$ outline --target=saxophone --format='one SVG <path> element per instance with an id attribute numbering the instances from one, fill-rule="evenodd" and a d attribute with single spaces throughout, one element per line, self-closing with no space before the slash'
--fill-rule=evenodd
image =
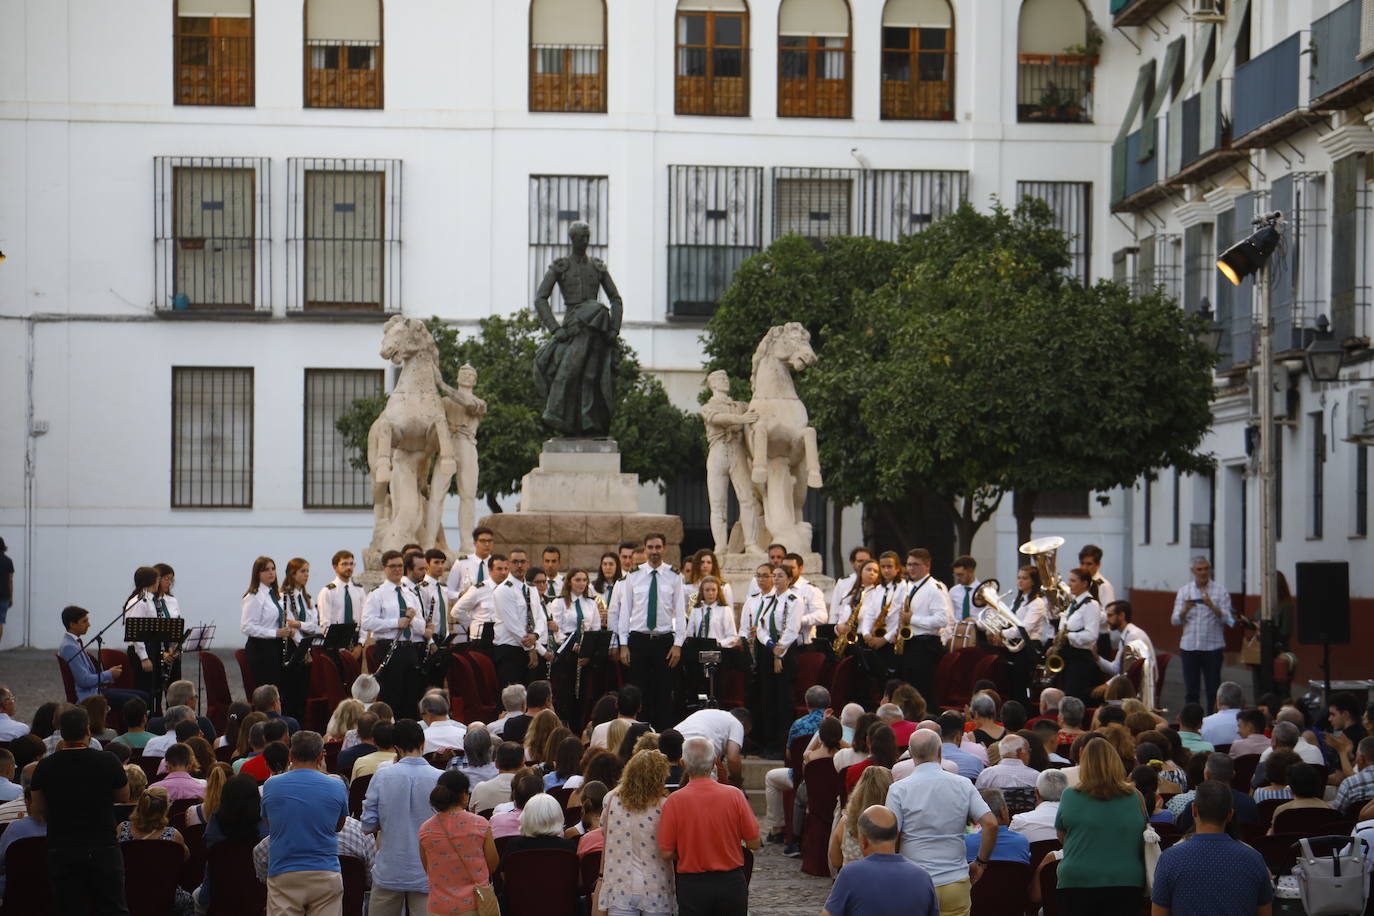
<path id="1" fill-rule="evenodd" d="M 857 632 L 861 608 L 861 598 L 865 590 L 856 582 L 852 592 L 851 607 L 851 612 L 846 624 L 848 632 L 842 635 L 837 635 L 832 645 L 832 650 L 837 657 L 843 654 L 847 647 L 857 644 L 859 637 Z"/>
<path id="2" fill-rule="evenodd" d="M 872 631 L 871 635 L 879 639 L 884 639 L 887 632 L 886 624 L 888 620 L 891 603 L 891 595 L 896 589 L 891 589 L 882 607 L 881 614 Z M 884 586 L 886 592 L 888 587 Z"/>

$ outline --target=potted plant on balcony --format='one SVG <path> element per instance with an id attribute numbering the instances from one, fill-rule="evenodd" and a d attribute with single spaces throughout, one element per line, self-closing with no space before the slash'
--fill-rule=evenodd
<path id="1" fill-rule="evenodd" d="M 1081 111 L 1075 103 L 1071 92 L 1058 86 L 1052 80 L 1041 93 L 1038 107 L 1031 112 L 1031 120 L 1038 120 L 1056 122 L 1071 120 L 1076 120 Z"/>
<path id="2" fill-rule="evenodd" d="M 1080 67 L 1095 68 L 1099 61 L 1098 50 L 1100 46 L 1100 40 L 1097 48 L 1086 44 L 1074 44 L 1065 47 L 1061 53 L 1056 56 L 1056 62 L 1059 66 L 1070 67 Z"/>

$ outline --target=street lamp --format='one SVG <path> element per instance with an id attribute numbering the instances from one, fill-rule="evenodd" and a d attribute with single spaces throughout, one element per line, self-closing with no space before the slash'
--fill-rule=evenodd
<path id="1" fill-rule="evenodd" d="M 1216 319 L 1209 298 L 1202 296 L 1198 316 L 1204 324 L 1197 334 L 1198 341 L 1206 346 L 1213 353 L 1219 352 L 1224 332 L 1223 326 Z"/>
<path id="2" fill-rule="evenodd" d="M 1282 211 L 1272 211 L 1253 220 L 1255 228 L 1248 237 L 1233 244 L 1216 259 L 1217 269 L 1235 286 L 1250 276 L 1255 275 L 1260 300 L 1259 357 L 1254 380 L 1259 396 L 1260 565 L 1261 577 L 1260 589 L 1261 685 L 1272 685 L 1274 633 L 1274 605 L 1277 589 L 1275 522 L 1277 501 L 1274 441 L 1274 369 L 1270 271 L 1266 265 L 1281 240 Z"/>
<path id="3" fill-rule="evenodd" d="M 1318 316 L 1314 337 L 1304 350 L 1304 359 L 1308 373 L 1313 380 L 1319 382 L 1333 382 L 1338 380 L 1345 355 L 1344 348 L 1335 341 L 1326 314 Z"/>

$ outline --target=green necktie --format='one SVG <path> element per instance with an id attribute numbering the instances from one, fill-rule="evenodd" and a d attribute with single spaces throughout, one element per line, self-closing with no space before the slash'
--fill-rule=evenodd
<path id="1" fill-rule="evenodd" d="M 162 618 L 167 618 L 170 616 L 166 608 L 165 601 L 160 598 L 155 598 L 154 601 L 158 616 Z"/>
<path id="2" fill-rule="evenodd" d="M 657 621 L 657 606 L 658 602 L 657 587 L 657 570 L 651 570 L 651 578 L 650 589 L 648 597 L 647 614 L 647 627 L 651 632 L 655 629 Z"/>
<path id="3" fill-rule="evenodd" d="M 771 600 L 768 613 L 769 615 L 769 628 L 770 642 L 777 643 L 780 636 L 776 623 L 776 607 L 778 599 L 775 595 Z"/>
<path id="4" fill-rule="evenodd" d="M 344 623 L 349 624 L 353 623 L 353 609 L 349 587 L 347 583 L 343 584 L 344 598 Z"/>
<path id="5" fill-rule="evenodd" d="M 580 598 L 576 598 L 574 604 L 576 615 L 576 625 L 574 637 L 578 636 L 583 632 L 584 620 L 583 613 L 580 602 Z"/>
<path id="6" fill-rule="evenodd" d="M 398 606 L 400 611 L 403 612 L 408 608 L 404 600 L 402 588 L 399 585 L 395 587 L 398 601 Z"/>
<path id="7" fill-rule="evenodd" d="M 707 606 L 700 625 L 698 634 L 700 638 L 708 638 L 710 633 L 711 606 Z"/>
<path id="8" fill-rule="evenodd" d="M 277 595 L 269 592 L 276 607 L 278 612 L 277 628 L 279 630 L 285 626 L 285 613 Z"/>
<path id="9" fill-rule="evenodd" d="M 477 566 L 477 570 L 476 585 L 481 586 L 483 583 L 485 578 L 484 571 L 484 563 L 479 559 Z"/>
<path id="10" fill-rule="evenodd" d="M 969 616 L 971 596 L 971 589 L 966 587 L 963 597 L 962 606 L 962 619 L 967 619 Z"/>
<path id="11" fill-rule="evenodd" d="M 435 597 L 435 604 L 438 610 L 436 624 L 436 628 L 437 638 L 442 639 L 446 634 L 446 609 L 443 597 L 442 586 L 437 580 L 434 585 Z"/>

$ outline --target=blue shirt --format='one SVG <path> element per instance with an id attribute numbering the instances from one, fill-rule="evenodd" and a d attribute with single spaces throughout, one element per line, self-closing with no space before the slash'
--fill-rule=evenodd
<path id="1" fill-rule="evenodd" d="M 904 857 L 925 869 L 937 887 L 968 878 L 964 839 L 966 824 L 979 819 L 990 810 L 972 783 L 963 777 L 946 771 L 937 762 L 925 762 L 916 766 L 910 776 L 891 784 L 885 805 L 894 812 L 901 835 L 900 850 Z"/>
<path id="2" fill-rule="evenodd" d="M 811 737 L 817 733 L 820 723 L 824 717 L 824 710 L 811 710 L 805 715 L 795 720 L 791 725 L 788 733 L 787 744 L 788 748 L 793 741 L 801 737 Z M 798 774 L 793 770 L 788 771 L 794 785 L 797 784 Z"/>
<path id="3" fill-rule="evenodd" d="M 1011 830 L 1009 826 L 999 825 L 997 838 L 989 861 L 1006 861 L 1030 864 L 1030 851 L 1028 838 L 1023 834 Z M 966 853 L 966 861 L 971 862 L 977 857 L 981 844 L 982 832 L 978 831 L 965 835 Z"/>
<path id="4" fill-rule="evenodd" d="M 839 872 L 824 908 L 832 916 L 939 916 L 938 900 L 931 877 L 925 870 L 898 854 L 875 853 L 845 866 Z"/>
<path id="5" fill-rule="evenodd" d="M 336 832 L 339 820 L 348 814 L 347 792 L 341 779 L 308 769 L 292 769 L 267 780 L 262 789 L 262 813 L 269 823 L 271 840 L 268 878 L 295 871 L 339 871 Z"/>
<path id="6" fill-rule="evenodd" d="M 1225 834 L 1194 834 L 1163 851 L 1157 864 L 1151 897 L 1154 904 L 1168 908 L 1173 916 L 1253 916 L 1258 907 L 1270 903 L 1274 896 L 1272 883 L 1263 858 L 1259 852 Z"/>
<path id="7" fill-rule="evenodd" d="M 380 843 L 373 865 L 373 884 L 388 890 L 429 893 L 427 874 L 420 861 L 418 833 L 422 824 L 435 814 L 429 804 L 429 797 L 442 772 L 420 757 L 403 757 L 391 766 L 378 770 L 369 784 L 363 806 L 362 827 L 365 832 L 380 831 Z"/>
<path id="8" fill-rule="evenodd" d="M 11 781 L 3 777 L 0 777 L 0 803 L 13 801 L 22 796 L 22 786 Z"/>
<path id="9" fill-rule="evenodd" d="M 985 767 L 982 761 L 974 755 L 952 744 L 946 743 L 942 745 L 942 758 L 957 764 L 959 775 L 974 781 Z"/>
<path id="10" fill-rule="evenodd" d="M 2 898 L 5 888 L 4 859 L 10 844 L 20 839 L 46 835 L 47 828 L 45 823 L 41 823 L 27 816 L 9 824 L 0 838 L 0 898 Z"/>
<path id="11" fill-rule="evenodd" d="M 69 667 L 74 681 L 76 695 L 78 702 L 98 692 L 100 687 L 113 681 L 112 671 L 98 671 L 94 662 L 88 654 L 84 651 L 78 638 L 69 632 L 64 634 L 59 653 Z"/>

